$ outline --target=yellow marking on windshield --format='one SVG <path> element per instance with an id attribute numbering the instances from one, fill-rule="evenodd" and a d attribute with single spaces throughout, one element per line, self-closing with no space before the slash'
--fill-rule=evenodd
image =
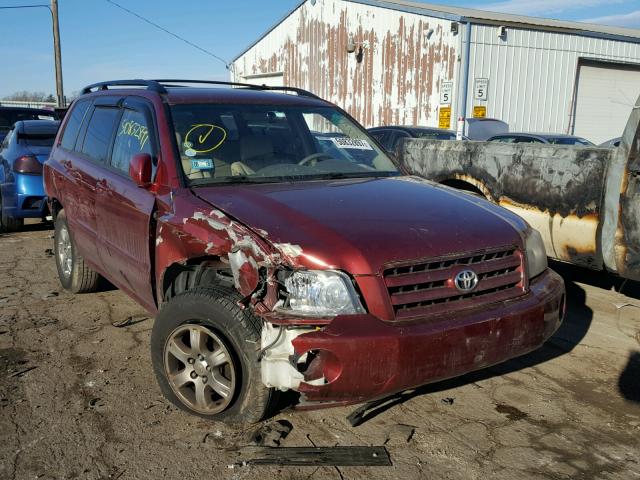
<path id="1" fill-rule="evenodd" d="M 211 124 L 194 124 L 185 136 L 184 143 L 190 143 L 193 145 L 192 150 L 197 153 L 205 153 L 213 151 L 220 147 L 227 137 L 227 133 L 225 129 L 219 126 Z M 214 130 L 218 130 L 222 132 L 222 137 L 220 141 L 213 146 L 209 147 L 206 145 L 209 138 Z M 198 133 L 197 142 L 190 141 L 190 137 Z"/>

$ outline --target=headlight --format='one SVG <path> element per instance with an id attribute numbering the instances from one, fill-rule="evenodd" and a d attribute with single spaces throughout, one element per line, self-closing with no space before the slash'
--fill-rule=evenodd
<path id="1" fill-rule="evenodd" d="M 286 290 L 285 294 L 286 298 L 279 309 L 303 315 L 314 316 L 333 316 L 341 314 L 350 314 L 365 313 L 362 305 L 350 279 L 346 274 L 336 271 L 296 271 L 285 273 L 286 277 L 283 282 Z"/>
<path id="2" fill-rule="evenodd" d="M 532 278 L 544 272 L 548 267 L 546 250 L 541 235 L 537 230 L 530 228 L 525 238 L 526 256 L 529 278 Z"/>

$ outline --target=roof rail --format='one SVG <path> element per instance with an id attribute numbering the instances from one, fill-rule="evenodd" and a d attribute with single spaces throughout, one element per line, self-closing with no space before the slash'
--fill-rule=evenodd
<path id="1" fill-rule="evenodd" d="M 101 90 L 108 90 L 108 86 L 143 86 L 148 90 L 163 94 L 167 93 L 166 89 L 156 81 L 150 80 L 134 79 L 136 80 L 120 80 L 101 82 L 89 85 L 82 89 L 81 94 L 91 93 L 92 89 Z"/>
<path id="2" fill-rule="evenodd" d="M 182 83 L 193 84 L 220 85 L 267 91 L 277 91 L 292 92 L 302 96 L 317 99 L 321 98 L 306 90 L 300 88 L 284 86 L 272 86 L 233 82 L 199 80 L 177 79 L 164 79 L 148 80 L 136 79 L 134 80 L 120 80 L 101 82 L 89 85 L 83 88 L 81 94 L 91 93 L 92 89 L 101 90 L 107 90 L 111 87 L 124 86 L 137 86 L 144 87 L 148 90 L 163 94 L 168 93 L 164 84 L 178 84 Z M 183 85 L 173 85 L 176 86 L 185 86 Z"/>
<path id="3" fill-rule="evenodd" d="M 162 86 L 164 86 L 160 84 L 175 83 L 208 84 L 213 85 L 220 85 L 245 88 L 252 89 L 270 91 L 281 91 L 297 93 L 298 95 L 317 99 L 321 99 L 318 96 L 306 90 L 297 87 L 279 86 L 271 86 L 234 82 L 216 81 L 198 80 L 176 79 L 157 79 L 152 81 Z"/>

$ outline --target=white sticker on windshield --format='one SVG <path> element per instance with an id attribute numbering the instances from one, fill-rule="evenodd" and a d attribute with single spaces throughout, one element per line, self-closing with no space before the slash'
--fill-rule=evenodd
<path id="1" fill-rule="evenodd" d="M 331 139 L 335 145 L 339 148 L 346 149 L 369 150 L 373 150 L 370 144 L 365 140 L 361 139 L 357 139 L 346 137 L 332 137 Z"/>

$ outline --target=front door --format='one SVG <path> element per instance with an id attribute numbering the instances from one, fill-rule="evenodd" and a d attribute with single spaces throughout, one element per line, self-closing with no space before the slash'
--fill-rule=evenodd
<path id="1" fill-rule="evenodd" d="M 149 153 L 156 160 L 156 145 L 155 132 L 150 108 L 140 100 L 128 98 L 124 102 L 122 112 L 114 139 L 109 164 L 103 179 L 97 186 L 98 191 L 96 204 L 98 219 L 98 236 L 100 240 L 100 254 L 104 270 L 110 280 L 151 310 L 155 305 L 152 284 L 152 250 L 155 246 L 150 237 L 150 227 L 155 204 L 155 195 L 148 190 L 137 186 L 129 176 L 129 164 L 132 156 L 137 153 Z"/>

